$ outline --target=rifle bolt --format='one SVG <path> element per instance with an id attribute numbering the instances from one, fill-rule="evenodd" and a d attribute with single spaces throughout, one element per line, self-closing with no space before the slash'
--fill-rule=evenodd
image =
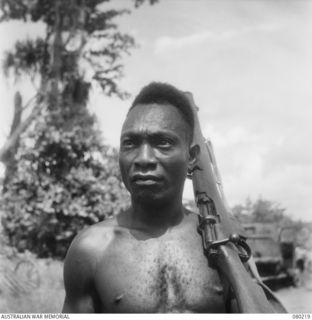
<path id="1" fill-rule="evenodd" d="M 239 242 L 240 238 L 240 237 L 239 235 L 234 233 L 235 234 L 231 234 L 229 237 L 229 239 L 232 243 L 237 244 Z"/>

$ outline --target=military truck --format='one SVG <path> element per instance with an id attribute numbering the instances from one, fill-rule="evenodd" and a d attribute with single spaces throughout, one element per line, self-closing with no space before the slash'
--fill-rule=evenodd
<path id="1" fill-rule="evenodd" d="M 270 286 L 278 280 L 286 283 L 290 283 L 295 286 L 301 286 L 301 277 L 304 270 L 304 258 L 298 254 L 298 248 L 296 242 L 296 235 L 294 227 L 279 227 L 272 223 L 252 223 L 243 225 L 247 236 L 247 241 L 252 251 L 254 259 L 260 275 L 263 281 Z"/>

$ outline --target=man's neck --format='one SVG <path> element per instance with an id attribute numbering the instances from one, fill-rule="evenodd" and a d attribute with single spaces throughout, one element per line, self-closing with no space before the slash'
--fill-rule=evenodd
<path id="1" fill-rule="evenodd" d="M 174 201 L 160 205 L 147 204 L 141 202 L 133 201 L 131 211 L 131 223 L 132 227 L 136 229 L 140 229 L 153 234 L 162 233 L 172 227 L 179 224 L 182 220 L 184 216 L 184 209 L 181 201 Z"/>

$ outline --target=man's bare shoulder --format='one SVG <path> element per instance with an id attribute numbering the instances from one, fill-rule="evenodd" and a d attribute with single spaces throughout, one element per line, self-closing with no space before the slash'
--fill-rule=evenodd
<path id="1" fill-rule="evenodd" d="M 74 287 L 76 291 L 82 290 L 79 286 L 83 287 L 87 287 L 92 280 L 97 268 L 99 262 L 103 257 L 109 245 L 114 239 L 116 231 L 119 227 L 115 218 L 108 218 L 107 220 L 93 225 L 81 231 L 73 240 L 69 248 L 65 259 L 64 268 L 64 279 L 66 291 L 73 290 Z M 76 279 L 80 279 L 78 288 Z"/>
<path id="2" fill-rule="evenodd" d="M 69 249 L 68 253 L 79 253 L 79 255 L 88 255 L 90 259 L 90 255 L 96 254 L 97 255 L 103 253 L 113 239 L 115 235 L 116 231 L 120 229 L 117 222 L 116 217 L 112 217 L 100 222 L 95 224 L 82 230 L 78 234 L 74 239 Z"/>
<path id="3" fill-rule="evenodd" d="M 98 223 L 83 230 L 75 237 L 66 255 L 64 266 L 64 281 L 66 293 L 66 297 L 64 305 L 64 310 L 69 310 L 73 311 L 82 310 L 86 310 L 90 313 L 95 308 L 91 300 L 91 295 L 94 289 L 94 279 L 97 269 L 98 263 L 105 254 L 107 248 L 115 236 L 115 231 L 118 227 L 118 225 L 115 218 L 109 218 L 107 221 Z"/>

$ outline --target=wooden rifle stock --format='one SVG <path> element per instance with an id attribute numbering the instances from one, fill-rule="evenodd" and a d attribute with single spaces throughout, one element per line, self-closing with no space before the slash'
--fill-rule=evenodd
<path id="1" fill-rule="evenodd" d="M 219 174 L 217 168 L 211 144 L 207 144 L 202 134 L 197 113 L 197 109 L 193 100 L 192 94 L 185 93 L 192 106 L 194 118 L 194 124 L 193 145 L 197 153 L 197 159 L 189 173 L 192 178 L 195 198 L 199 211 L 199 231 L 202 235 L 204 252 L 208 258 L 209 264 L 218 270 L 221 278 L 227 280 L 231 287 L 238 306 L 238 311 L 242 313 L 271 313 L 276 312 L 269 300 L 270 298 L 278 307 L 279 311 L 286 311 L 268 288 L 264 286 L 258 276 L 257 282 L 253 279 L 247 269 L 247 261 L 251 255 L 249 247 L 245 241 L 247 239 L 239 233 L 242 229 L 234 218 L 229 212 L 226 206 Z"/>

